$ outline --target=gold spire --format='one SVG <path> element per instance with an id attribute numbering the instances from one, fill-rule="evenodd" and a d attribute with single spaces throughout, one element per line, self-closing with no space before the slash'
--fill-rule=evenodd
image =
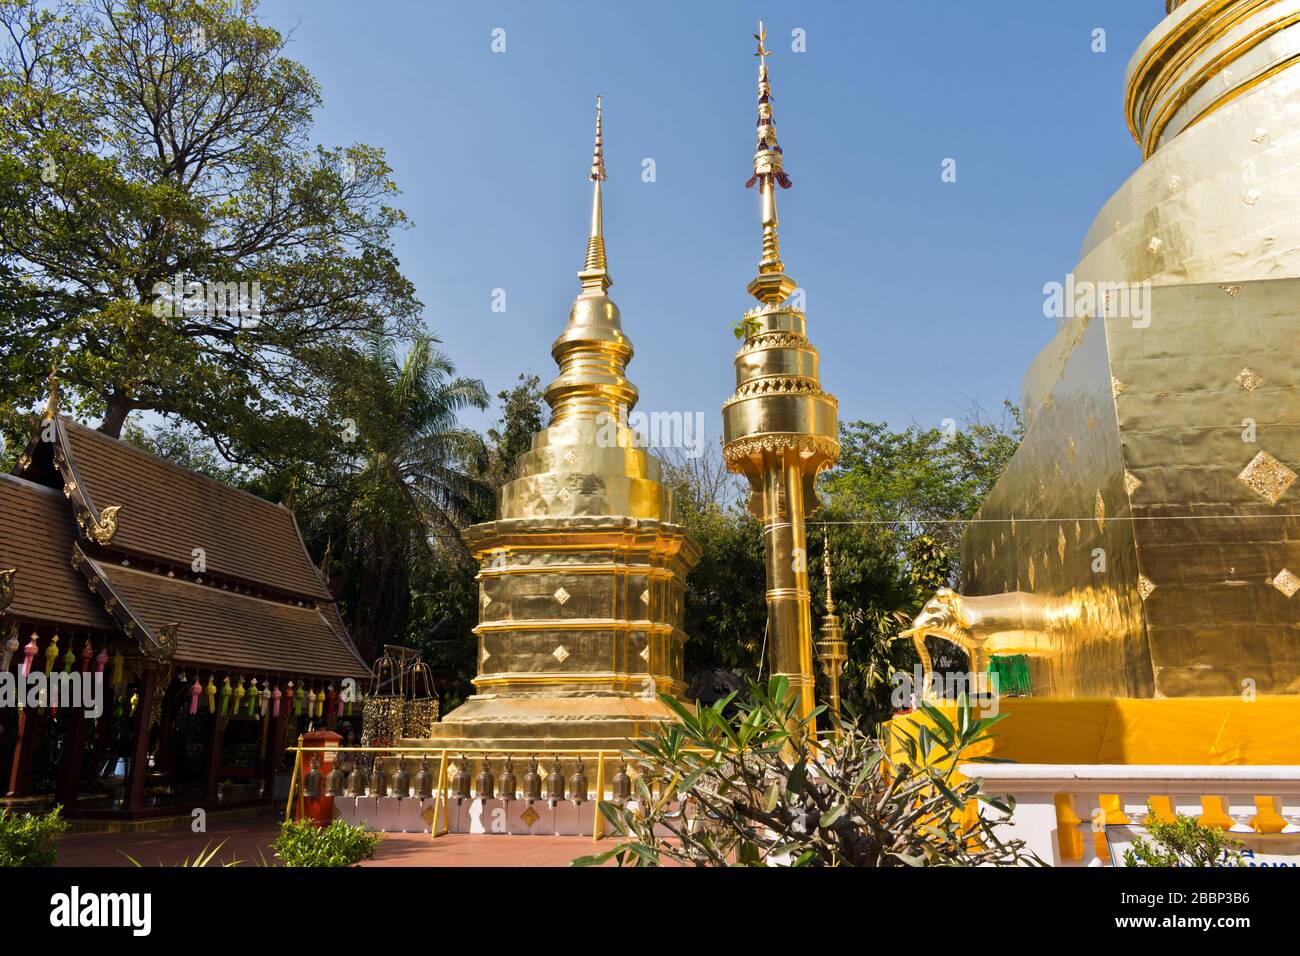
<path id="1" fill-rule="evenodd" d="M 847 645 L 839 618 L 836 614 L 832 595 L 831 574 L 831 553 L 827 530 L 823 526 L 823 563 L 826 591 L 826 613 L 821 628 L 821 636 L 817 643 L 818 658 L 828 682 L 828 695 L 830 708 L 838 719 L 841 713 L 840 678 L 847 659 Z"/>
<path id="2" fill-rule="evenodd" d="M 765 47 L 766 31 L 760 19 L 758 33 L 753 34 L 758 46 L 755 55 L 759 58 L 757 140 L 753 159 L 754 173 L 745 186 L 750 189 L 757 181 L 760 193 L 763 237 L 759 273 L 746 288 L 762 303 L 778 303 L 786 299 L 796 288 L 796 282 L 784 274 L 784 267 L 780 257 L 775 187 L 789 188 L 792 184 L 782 165 L 782 153 L 773 119 L 771 88 L 765 59 L 770 53 Z"/>
<path id="3" fill-rule="evenodd" d="M 590 231 L 584 268 L 578 274 L 583 286 L 584 294 L 603 294 L 612 284 L 612 278 L 608 275 L 603 234 L 603 215 L 601 182 L 607 178 L 604 162 L 603 151 L 601 100 L 601 96 L 597 96 L 595 138 L 592 164 L 589 177 L 593 182 L 593 196 Z"/>
<path id="4" fill-rule="evenodd" d="M 831 562 L 831 554 L 827 531 L 823 527 L 823 564 L 826 593 L 826 609 L 827 619 L 835 616 L 835 605 L 833 600 L 831 578 L 832 569 Z"/>

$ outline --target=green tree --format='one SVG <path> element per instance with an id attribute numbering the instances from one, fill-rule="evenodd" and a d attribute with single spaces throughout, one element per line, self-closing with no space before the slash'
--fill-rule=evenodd
<path id="1" fill-rule="evenodd" d="M 481 468 L 483 480 L 494 493 L 512 478 L 519 456 L 531 449 L 533 436 L 545 425 L 543 397 L 539 377 L 534 374 L 519 374 L 517 386 L 499 392 L 497 397 L 501 405 L 501 413 L 494 425 L 486 431 L 486 453 Z M 490 513 L 483 516 L 486 521 L 495 516 Z"/>
<path id="2" fill-rule="evenodd" d="M 408 335 L 422 311 L 392 252 L 391 235 L 407 218 L 390 204 L 396 189 L 381 151 L 360 143 L 342 148 L 312 147 L 309 128 L 322 94 L 308 70 L 284 55 L 286 39 L 258 19 L 256 0 L 89 0 L 48 4 L 29 0 L 0 0 L 0 336 L 8 345 L 0 369 L 0 407 L 10 410 L 0 426 L 21 442 L 30 430 L 20 411 L 38 402 L 46 373 L 56 364 L 76 412 L 101 419 L 101 430 L 118 437 L 131 412 L 150 410 L 190 423 L 230 459 L 301 460 L 338 423 L 331 418 L 330 389 L 339 367 L 355 358 L 361 336 L 373 333 Z"/>

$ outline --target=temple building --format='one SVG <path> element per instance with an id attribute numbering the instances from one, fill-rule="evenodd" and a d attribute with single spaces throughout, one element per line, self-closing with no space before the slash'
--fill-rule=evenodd
<path id="1" fill-rule="evenodd" d="M 4 668 L 10 680 L 45 673 L 49 696 L 0 710 L 0 766 L 9 803 L 58 801 L 73 815 L 89 818 L 164 816 L 202 806 L 212 809 L 269 801 L 287 740 L 310 724 L 325 726 L 350 713 L 368 674 L 341 621 L 333 597 L 309 557 L 291 511 L 177 466 L 58 415 L 54 387 L 45 415 L 12 474 L 0 476 L 0 628 L 4 643 Z M 54 677 L 102 674 L 103 698 L 74 705 L 53 696 Z"/>
<path id="2" fill-rule="evenodd" d="M 962 539 L 962 595 L 941 591 L 916 621 L 914 633 L 955 641 L 970 651 L 977 671 L 1001 656 L 1024 656 L 1034 697 L 1194 697 L 1300 693 L 1300 385 L 1294 356 L 1300 333 L 1300 152 L 1300 21 L 1295 4 L 1244 0 L 1169 0 L 1167 15 L 1136 51 L 1127 73 L 1126 118 L 1145 162 L 1098 213 L 1067 284 L 1058 330 L 1024 378 L 1022 401 L 1027 429 L 1023 444 Z"/>
<path id="3" fill-rule="evenodd" d="M 551 348 L 560 373 L 544 390 L 551 418 L 519 460 L 514 477 L 501 489 L 498 519 L 468 528 L 463 538 L 481 565 L 476 693 L 436 726 L 435 743 L 440 746 L 512 750 L 582 748 L 621 751 L 628 738 L 645 737 L 653 725 L 673 717 L 658 695 L 683 693 L 684 577 L 699 559 L 699 549 L 679 522 L 671 489 L 662 482 L 662 466 L 626 422 L 639 394 L 625 373 L 634 349 L 622 327 L 619 309 L 606 293 L 612 283 L 607 264 L 602 218 L 602 183 L 606 177 L 599 101 L 591 176 L 593 187 L 591 225 L 579 291 L 564 330 Z"/>

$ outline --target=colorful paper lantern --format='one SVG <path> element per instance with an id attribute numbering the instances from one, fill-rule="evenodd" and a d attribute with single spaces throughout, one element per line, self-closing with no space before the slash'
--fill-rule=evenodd
<path id="1" fill-rule="evenodd" d="M 190 700 L 189 709 L 189 714 L 193 715 L 197 713 L 199 704 L 199 699 L 202 694 L 203 689 L 199 681 L 198 673 L 189 689 Z"/>

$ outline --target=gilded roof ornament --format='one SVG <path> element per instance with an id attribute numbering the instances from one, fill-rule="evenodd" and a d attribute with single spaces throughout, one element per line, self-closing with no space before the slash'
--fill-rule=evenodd
<path id="1" fill-rule="evenodd" d="M 758 112 L 755 150 L 753 160 L 753 174 L 746 184 L 747 189 L 758 183 L 761 200 L 762 250 L 758 276 L 749 283 L 748 291 L 764 304 L 773 304 L 784 301 L 796 289 L 796 282 L 784 274 L 784 266 L 780 257 L 775 187 L 790 188 L 792 182 L 783 168 L 783 158 L 773 117 L 771 88 L 766 61 L 770 53 L 765 47 L 766 30 L 760 20 L 758 33 L 753 34 L 758 46 L 755 54 L 760 60 L 758 71 Z"/>
<path id="2" fill-rule="evenodd" d="M 583 294 L 602 294 L 614 283 L 608 272 L 603 232 L 603 208 L 601 182 L 607 179 L 603 153 L 602 98 L 598 95 L 596 107 L 595 136 L 592 163 L 589 178 L 593 183 L 593 196 L 590 229 L 585 263 L 578 275 L 582 282 Z"/>

